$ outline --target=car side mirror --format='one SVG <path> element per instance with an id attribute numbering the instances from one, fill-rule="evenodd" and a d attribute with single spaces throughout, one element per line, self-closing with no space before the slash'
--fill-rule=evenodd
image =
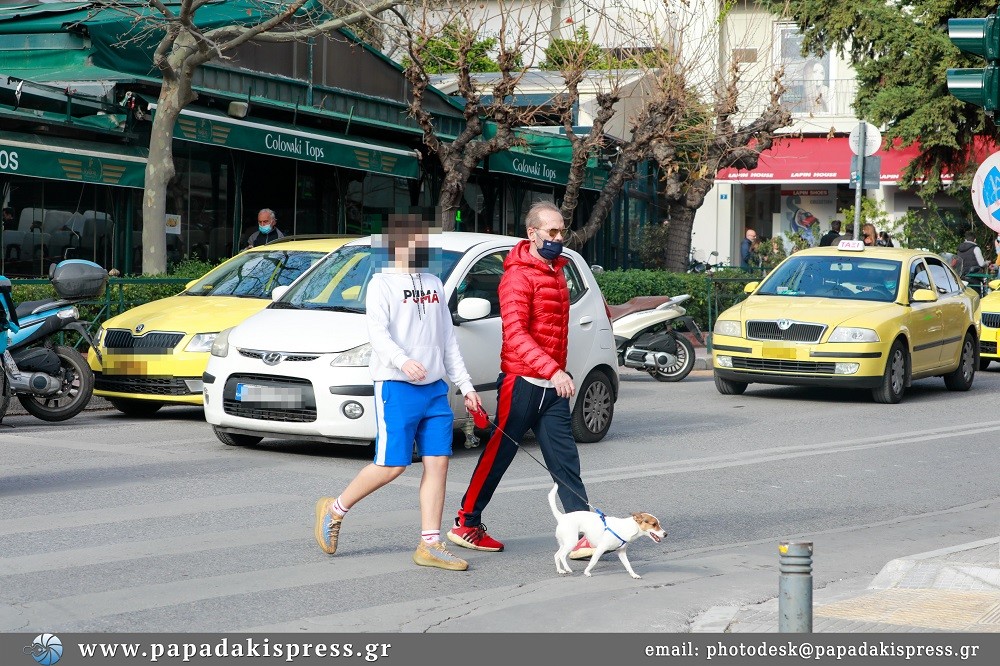
<path id="1" fill-rule="evenodd" d="M 932 289 L 916 289 L 913 293 L 910 299 L 911 302 L 936 302 L 938 299 L 937 295 Z"/>
<path id="2" fill-rule="evenodd" d="M 1000 279 L 995 279 L 988 282 L 988 287 L 993 291 L 1000 290 Z"/>
<path id="3" fill-rule="evenodd" d="M 186 284 L 184 288 L 185 291 L 189 289 L 195 284 L 199 281 L 198 280 L 197 278 L 192 280 L 187 283 Z"/>
<path id="4" fill-rule="evenodd" d="M 473 297 L 466 297 L 459 302 L 457 310 L 459 321 L 469 321 L 481 319 L 486 317 L 490 314 L 491 308 L 490 302 L 486 299 Z"/>
<path id="5" fill-rule="evenodd" d="M 289 287 L 288 285 L 282 285 L 274 288 L 271 293 L 271 298 L 272 302 L 276 302 L 288 291 Z"/>
<path id="6" fill-rule="evenodd" d="M 599 274 L 603 273 L 605 270 L 602 265 L 594 264 L 590 266 L 592 273 L 596 275 Z"/>
<path id="7" fill-rule="evenodd" d="M 759 285 L 759 281 L 753 281 L 746 284 L 744 288 L 744 293 L 749 294 L 756 290 Z"/>

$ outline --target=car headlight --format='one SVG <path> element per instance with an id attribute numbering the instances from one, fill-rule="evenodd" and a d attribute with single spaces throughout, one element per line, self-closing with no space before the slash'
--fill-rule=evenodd
<path id="1" fill-rule="evenodd" d="M 742 337 L 742 333 L 741 322 L 734 320 L 719 320 L 715 322 L 713 329 L 714 334 L 732 337 Z"/>
<path id="2" fill-rule="evenodd" d="M 849 327 L 836 327 L 827 342 L 860 343 L 876 343 L 881 341 L 878 335 L 873 329 Z"/>
<path id="3" fill-rule="evenodd" d="M 213 344 L 219 333 L 200 333 L 195 335 L 194 335 L 185 348 L 185 351 L 192 352 L 208 352 L 212 350 Z"/>
<path id="4" fill-rule="evenodd" d="M 347 350 L 336 355 L 329 364 L 334 367 L 355 367 L 368 366 L 372 351 L 371 343 L 365 343 L 357 347 Z"/>
<path id="5" fill-rule="evenodd" d="M 228 355 L 229 347 L 229 335 L 233 328 L 229 328 L 222 331 L 216 335 L 211 346 L 211 355 L 218 357 L 225 357 Z"/>
<path id="6" fill-rule="evenodd" d="M 104 327 L 100 325 L 94 338 L 94 343 L 95 347 L 100 347 L 102 343 L 105 331 Z"/>

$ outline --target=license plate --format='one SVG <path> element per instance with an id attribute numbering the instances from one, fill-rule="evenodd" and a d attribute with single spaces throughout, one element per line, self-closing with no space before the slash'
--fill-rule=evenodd
<path id="1" fill-rule="evenodd" d="M 795 360 L 797 356 L 797 351 L 795 348 L 787 347 L 772 347 L 766 346 L 762 348 L 762 357 L 768 358 Z"/>
<path id="2" fill-rule="evenodd" d="M 296 387 L 280 387 L 238 383 L 236 387 L 235 399 L 237 402 L 254 403 L 275 407 L 290 408 L 302 407 L 304 401 L 301 389 Z"/>

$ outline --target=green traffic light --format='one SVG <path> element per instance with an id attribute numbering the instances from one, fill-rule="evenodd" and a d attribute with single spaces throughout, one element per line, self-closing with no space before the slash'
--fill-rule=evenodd
<path id="1" fill-rule="evenodd" d="M 971 103 L 984 108 L 988 113 L 1000 109 L 1000 67 L 993 65 L 983 68 L 948 69 L 946 74 L 948 91 L 954 96 L 963 101 Z"/>
<path id="2" fill-rule="evenodd" d="M 990 15 L 984 18 L 971 18 L 949 19 L 948 24 L 948 30 L 949 38 L 961 51 L 980 56 L 991 62 L 1000 60 L 1000 23 L 995 15 Z"/>
<path id="3" fill-rule="evenodd" d="M 1000 23 L 994 13 L 984 18 L 970 18 L 948 19 L 948 37 L 961 51 L 982 57 L 988 62 L 985 68 L 970 68 L 948 69 L 946 74 L 948 91 L 960 100 L 974 104 L 983 108 L 990 115 L 1000 107 L 1000 69 L 996 64 L 1000 59 Z"/>

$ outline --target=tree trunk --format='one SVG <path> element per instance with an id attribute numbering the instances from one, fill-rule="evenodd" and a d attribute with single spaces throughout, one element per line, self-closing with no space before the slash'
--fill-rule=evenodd
<path id="1" fill-rule="evenodd" d="M 165 220 L 168 185 L 175 173 L 172 149 L 173 129 L 183 107 L 180 88 L 176 81 L 164 79 L 151 128 L 148 159 L 145 174 L 145 195 L 143 199 L 142 252 L 142 273 L 150 275 L 164 274 L 167 268 L 166 255 Z"/>

